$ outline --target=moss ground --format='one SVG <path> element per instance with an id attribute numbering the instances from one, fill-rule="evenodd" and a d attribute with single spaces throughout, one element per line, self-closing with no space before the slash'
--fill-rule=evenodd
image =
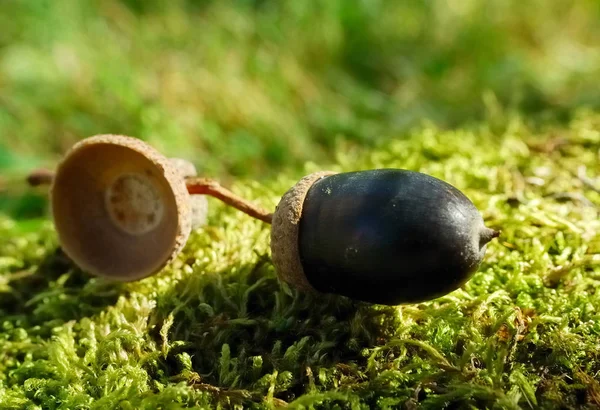
<path id="1" fill-rule="evenodd" d="M 503 230 L 500 240 L 493 242 L 478 273 L 463 288 L 432 302 L 396 307 L 371 306 L 332 296 L 306 296 L 278 283 L 268 254 L 269 227 L 212 201 L 210 225 L 194 233 L 179 259 L 157 276 L 136 283 L 117 285 L 86 276 L 61 256 L 49 221 L 34 228 L 4 218 L 1 223 L 0 342 L 0 402 L 3 408 L 170 408 L 229 406 L 264 408 L 289 404 L 290 408 L 443 408 L 595 408 L 600 405 L 600 291 L 600 195 L 590 176 L 600 174 L 600 116 L 582 112 L 569 127 L 535 134 L 516 119 L 499 135 L 489 129 L 444 131 L 429 126 L 369 153 L 359 150 L 341 155 L 329 168 L 340 170 L 397 167 L 419 170 L 443 178 L 463 190 L 481 210 L 489 226 Z M 299 174 L 277 179 L 266 185 L 239 181 L 233 189 L 271 208 Z M 303 171 L 310 172 L 319 168 L 315 163 Z"/>
<path id="2" fill-rule="evenodd" d="M 386 408 L 519 409 L 600 409 L 600 95 L 597 87 L 600 76 L 600 3 L 596 0 L 491 0 L 373 1 L 171 0 L 2 0 L 0 10 L 0 409 L 116 409 L 239 408 L 355 409 Z M 476 275 L 463 288 L 432 302 L 395 307 L 365 305 L 341 297 L 304 295 L 277 282 L 269 253 L 269 227 L 212 200 L 208 226 L 194 233 L 181 256 L 158 275 L 136 283 L 116 284 L 90 277 L 71 264 L 61 252 L 48 213 L 44 190 L 30 190 L 21 181 L 31 167 L 53 166 L 64 151 L 81 137 L 110 132 L 142 137 L 167 155 L 189 157 L 201 170 L 263 206 L 273 208 L 282 194 L 303 175 L 320 169 L 349 170 L 395 167 L 418 170 L 444 179 L 465 192 L 481 210 L 488 225 L 502 230 Z"/>

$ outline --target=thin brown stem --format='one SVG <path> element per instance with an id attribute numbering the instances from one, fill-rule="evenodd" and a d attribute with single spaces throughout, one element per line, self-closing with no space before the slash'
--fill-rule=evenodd
<path id="1" fill-rule="evenodd" d="M 54 177 L 54 172 L 46 169 L 38 169 L 28 174 L 27 181 L 30 186 L 35 186 L 46 185 L 51 184 Z"/>
<path id="2" fill-rule="evenodd" d="M 257 206 L 246 200 L 220 185 L 217 181 L 211 179 L 194 177 L 192 178 L 186 178 L 187 189 L 190 194 L 208 195 L 214 197 L 248 215 L 269 224 L 272 224 L 272 213 Z M 54 172 L 44 169 L 40 169 L 32 172 L 28 177 L 27 182 L 32 186 L 37 186 L 51 184 L 54 177 Z"/>
<path id="3" fill-rule="evenodd" d="M 273 214 L 259 207 L 244 199 L 220 185 L 217 181 L 205 178 L 187 178 L 186 183 L 189 194 L 199 194 L 208 195 L 216 198 L 246 214 L 269 224 L 271 225 Z"/>

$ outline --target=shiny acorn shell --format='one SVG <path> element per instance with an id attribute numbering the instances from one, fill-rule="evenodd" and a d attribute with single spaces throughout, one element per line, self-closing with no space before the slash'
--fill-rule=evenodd
<path id="1" fill-rule="evenodd" d="M 328 175 L 320 174 L 307 176 L 285 194 L 279 204 L 273 218 L 272 251 L 274 263 L 280 278 L 296 287 L 347 296 L 354 299 L 373 303 L 393 305 L 430 300 L 455 290 L 467 281 L 477 269 L 484 256 L 487 243 L 498 233 L 486 227 L 479 212 L 466 196 L 450 184 L 425 174 L 400 169 L 382 169 Z"/>

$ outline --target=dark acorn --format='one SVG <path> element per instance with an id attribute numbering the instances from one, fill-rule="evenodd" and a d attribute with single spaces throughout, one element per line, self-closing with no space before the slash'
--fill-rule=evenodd
<path id="1" fill-rule="evenodd" d="M 312 174 L 304 178 L 285 194 L 274 213 L 271 244 L 274 263 L 281 278 L 299 288 L 337 294 L 372 303 L 393 305 L 431 300 L 457 289 L 469 279 L 479 266 L 484 256 L 488 242 L 499 233 L 486 227 L 480 213 L 466 196 L 450 184 L 428 175 L 394 168 L 336 174 L 325 172 Z"/>

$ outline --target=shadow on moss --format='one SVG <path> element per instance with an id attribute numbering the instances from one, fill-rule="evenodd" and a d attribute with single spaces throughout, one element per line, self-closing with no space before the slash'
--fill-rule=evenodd
<path id="1" fill-rule="evenodd" d="M 159 297 L 158 306 L 149 321 L 155 325 L 153 339 L 162 346 L 163 356 L 159 368 L 166 379 L 184 380 L 203 389 L 208 388 L 233 392 L 244 390 L 269 394 L 286 402 L 313 390 L 316 378 L 325 384 L 331 372 L 345 373 L 348 382 L 359 382 L 364 376 L 358 368 L 365 365 L 367 359 L 363 350 L 381 343 L 389 326 L 381 326 L 395 316 L 392 308 L 376 307 L 336 296 L 303 294 L 290 289 L 276 279 L 270 261 L 264 257 L 256 264 L 245 265 L 235 275 L 226 270 L 212 275 L 191 275 Z"/>
<path id="2" fill-rule="evenodd" d="M 8 319 L 18 316 L 25 318 L 29 326 L 41 326 L 49 331 L 51 327 L 93 315 L 116 302 L 121 293 L 122 284 L 109 283 L 97 278 L 92 277 L 75 266 L 60 248 L 56 248 L 43 257 L 36 269 L 13 273 L 8 282 L 11 291 L 4 293 L 0 301 L 0 312 Z"/>

